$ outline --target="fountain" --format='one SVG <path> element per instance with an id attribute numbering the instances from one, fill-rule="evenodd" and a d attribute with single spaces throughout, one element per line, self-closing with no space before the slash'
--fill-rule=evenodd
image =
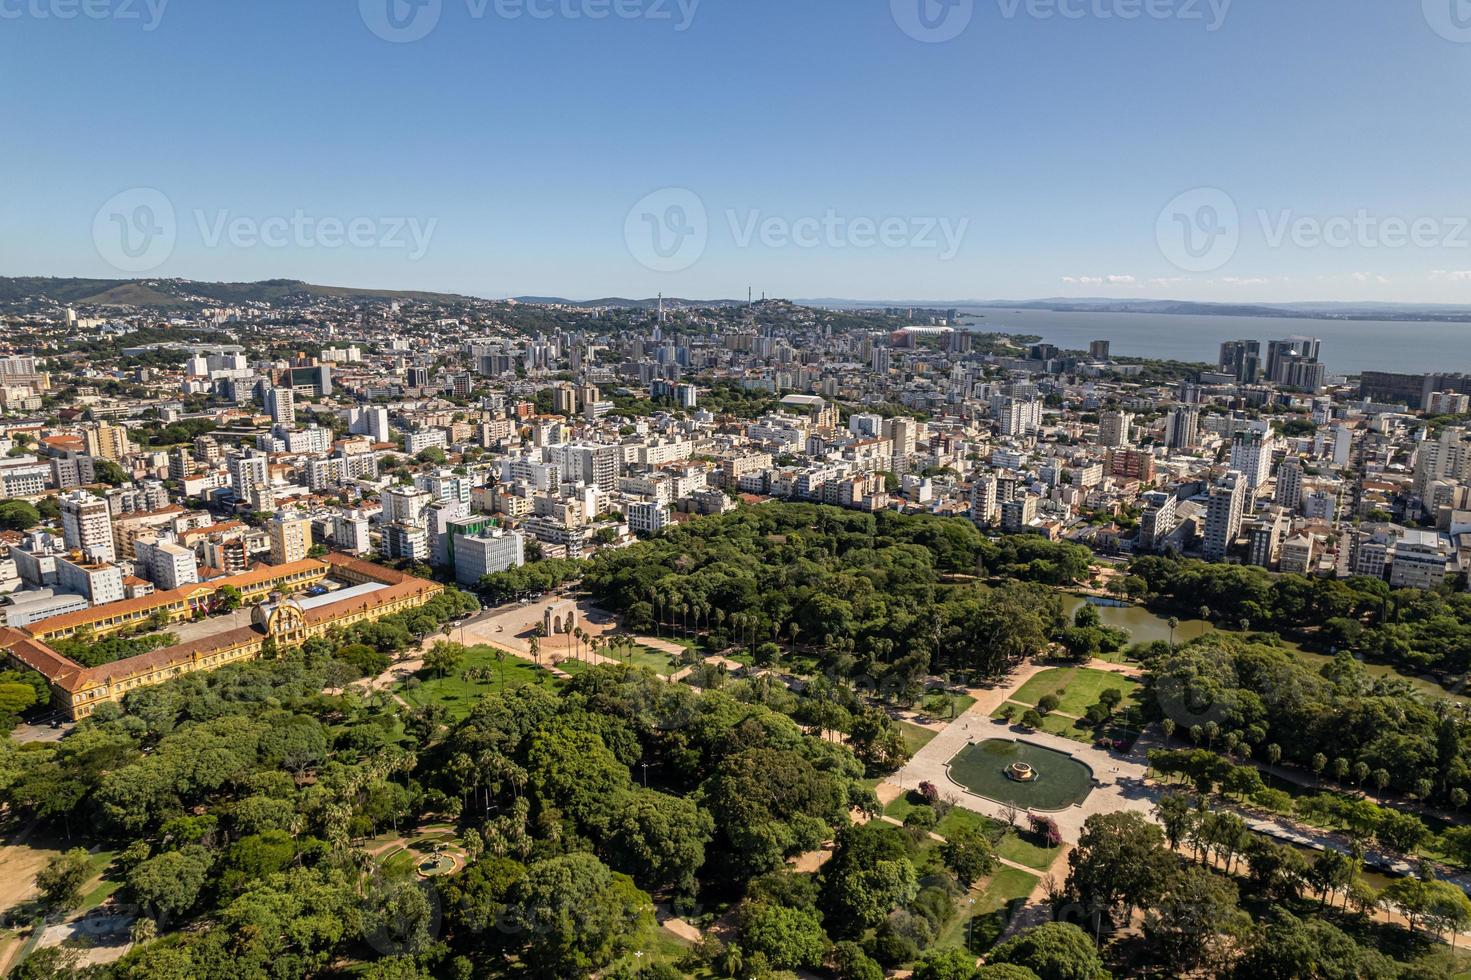
<path id="1" fill-rule="evenodd" d="M 1016 782 L 1028 783 L 1036 780 L 1039 776 L 1033 766 L 1024 762 L 1016 761 L 1007 766 L 1005 771 L 1008 778 Z"/>

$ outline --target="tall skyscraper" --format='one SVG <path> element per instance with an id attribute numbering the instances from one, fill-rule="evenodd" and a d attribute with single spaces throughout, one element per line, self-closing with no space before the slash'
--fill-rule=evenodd
<path id="1" fill-rule="evenodd" d="M 1255 490 L 1262 486 L 1269 478 L 1275 441 L 1271 435 L 1257 430 L 1241 430 L 1233 436 L 1230 458 L 1231 469 L 1245 475 L 1249 490 Z"/>
<path id="2" fill-rule="evenodd" d="M 1302 468 L 1301 459 L 1296 456 L 1287 456 L 1279 467 L 1274 502 L 1294 512 L 1299 508 L 1302 500 Z"/>
<path id="3" fill-rule="evenodd" d="M 1267 349 L 1266 376 L 1272 383 L 1300 387 L 1311 387 L 1297 382 L 1304 380 L 1304 372 L 1311 379 L 1317 372 L 1310 368 L 1295 365 L 1317 365 L 1320 359 L 1322 343 L 1320 339 L 1298 336 L 1268 342 Z"/>
<path id="4" fill-rule="evenodd" d="M 1166 446 L 1171 449 L 1192 449 L 1198 447 L 1199 409 L 1192 405 L 1179 405 L 1172 410 L 1166 421 Z"/>
<path id="5" fill-rule="evenodd" d="M 1218 365 L 1220 371 L 1234 376 L 1238 384 L 1248 384 L 1256 381 L 1261 371 L 1260 342 L 1255 340 L 1233 340 L 1221 344 Z"/>
<path id="6" fill-rule="evenodd" d="M 79 550 L 94 562 L 112 562 L 115 558 L 115 552 L 111 518 L 107 502 L 85 491 L 78 490 L 61 496 L 60 501 L 64 543 L 68 549 Z"/>
<path id="7" fill-rule="evenodd" d="M 1204 558 L 1209 561 L 1219 561 L 1225 558 L 1240 531 L 1246 493 L 1246 479 L 1241 473 L 1230 472 L 1210 491 L 1202 551 Z"/>

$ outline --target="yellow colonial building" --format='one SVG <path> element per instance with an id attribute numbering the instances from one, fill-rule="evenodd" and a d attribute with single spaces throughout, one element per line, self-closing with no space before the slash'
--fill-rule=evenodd
<path id="1" fill-rule="evenodd" d="M 38 621 L 26 629 L 0 628 L 0 646 L 10 659 L 47 677 L 52 690 L 52 704 L 74 719 L 86 717 L 100 704 L 117 700 L 136 687 L 157 684 L 193 671 L 208 670 L 259 656 L 268 640 L 280 647 L 295 646 L 327 630 L 416 608 L 443 592 L 440 584 L 335 552 L 322 560 L 309 559 L 280 566 L 264 566 L 238 575 Z M 214 608 L 219 591 L 227 585 L 239 590 L 246 605 L 254 604 L 251 624 L 96 667 L 86 668 L 46 645 L 48 640 L 68 638 L 82 631 L 103 634 L 143 624 L 160 611 L 174 622 Z M 337 592 L 301 600 L 281 597 L 302 591 L 330 577 L 348 585 Z"/>

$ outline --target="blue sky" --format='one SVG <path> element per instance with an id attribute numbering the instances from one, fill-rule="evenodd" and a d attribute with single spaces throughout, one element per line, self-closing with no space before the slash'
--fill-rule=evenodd
<path id="1" fill-rule="evenodd" d="M 747 288 L 788 297 L 1023 298 L 1058 295 L 1146 296 L 1183 299 L 1471 302 L 1471 126 L 1471 0 L 943 0 L 760 0 L 574 0 L 416 0 L 386 20 L 387 0 L 85 0 L 5 0 L 0 0 L 0 71 L 9 91 L 0 164 L 0 273 L 105 276 L 137 274 L 237 280 L 286 277 L 329 283 L 517 294 L 739 296 Z M 423 37 L 394 42 L 394 24 Z"/>

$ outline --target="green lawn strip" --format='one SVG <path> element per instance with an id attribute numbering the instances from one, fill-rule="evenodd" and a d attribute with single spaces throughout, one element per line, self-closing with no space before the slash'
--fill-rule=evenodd
<path id="1" fill-rule="evenodd" d="M 1050 693 L 1059 696 L 1058 711 L 1081 718 L 1089 706 L 1097 702 L 1102 691 L 1108 688 L 1115 688 L 1123 694 L 1125 702 L 1142 688 L 1138 682 L 1118 674 L 1089 668 L 1053 668 L 1040 673 L 1029 680 L 1011 696 L 1011 700 L 1029 706 L 1035 706 L 1043 696 Z"/>
<path id="2" fill-rule="evenodd" d="M 895 819 L 901 822 L 917 807 L 910 797 L 908 792 L 902 794 L 886 806 L 883 812 L 885 816 Z"/>
<path id="3" fill-rule="evenodd" d="M 106 874 L 114 859 L 117 852 L 109 850 L 103 850 L 94 854 L 90 854 L 88 858 L 93 875 L 104 877 L 84 892 L 78 910 L 84 912 L 100 905 L 124 885 L 121 878 L 107 878 Z"/>
<path id="4" fill-rule="evenodd" d="M 1061 848 L 1051 848 L 1031 843 L 1023 838 L 1013 829 L 1008 831 L 996 846 L 996 854 L 1005 859 L 1044 872 L 1049 870 L 1061 852 Z"/>
<path id="5" fill-rule="evenodd" d="M 951 808 L 935 829 L 936 833 L 947 839 L 954 834 L 963 830 L 977 830 L 985 833 L 998 826 L 998 823 L 976 812 L 957 806 Z"/>
<path id="6" fill-rule="evenodd" d="M 397 686 L 397 692 L 410 706 L 421 707 L 433 703 L 443 704 L 451 718 L 460 720 L 467 716 L 482 695 L 500 693 L 502 687 L 502 668 L 504 668 L 504 687 L 506 691 L 537 682 L 539 677 L 550 679 L 543 668 L 506 653 L 503 664 L 497 660 L 491 648 L 478 646 L 472 649 L 457 670 L 443 677 L 417 675 L 418 684 L 407 683 Z M 472 668 L 488 671 L 486 680 L 466 681 L 461 673 Z"/>
<path id="7" fill-rule="evenodd" d="M 935 944 L 965 947 L 969 930 L 973 950 L 984 951 L 994 945 L 1005 925 L 1007 918 L 1006 910 L 1010 902 L 1026 898 L 1035 888 L 1040 878 L 1015 868 L 1001 867 L 989 878 L 973 888 L 970 894 L 957 900 L 957 908 L 960 910 Z M 968 924 L 973 915 L 975 920 L 973 926 Z M 975 899 L 975 905 L 968 904 L 970 899 Z"/>
<path id="8" fill-rule="evenodd" d="M 1031 678 L 1010 696 L 1010 700 L 1030 707 L 1035 706 L 1042 696 L 1051 693 L 1061 698 L 1077 673 L 1079 668 L 1053 668 L 1042 671 Z"/>
<path id="9" fill-rule="evenodd" d="M 901 731 L 907 748 L 911 755 L 917 752 L 938 735 L 937 731 L 902 720 L 896 723 Z"/>
<path id="10" fill-rule="evenodd" d="M 604 649 L 601 653 L 605 656 L 630 666 L 648 669 L 661 676 L 669 676 L 679 668 L 671 666 L 671 654 L 639 644 L 635 645 Z"/>
<path id="11" fill-rule="evenodd" d="M 941 697 L 938 692 L 932 692 L 923 698 L 917 708 L 919 712 L 928 716 L 948 721 L 960 716 L 974 704 L 976 699 L 969 695 L 958 694 L 950 695 L 953 706 L 953 710 L 949 704 L 943 703 Z"/>

